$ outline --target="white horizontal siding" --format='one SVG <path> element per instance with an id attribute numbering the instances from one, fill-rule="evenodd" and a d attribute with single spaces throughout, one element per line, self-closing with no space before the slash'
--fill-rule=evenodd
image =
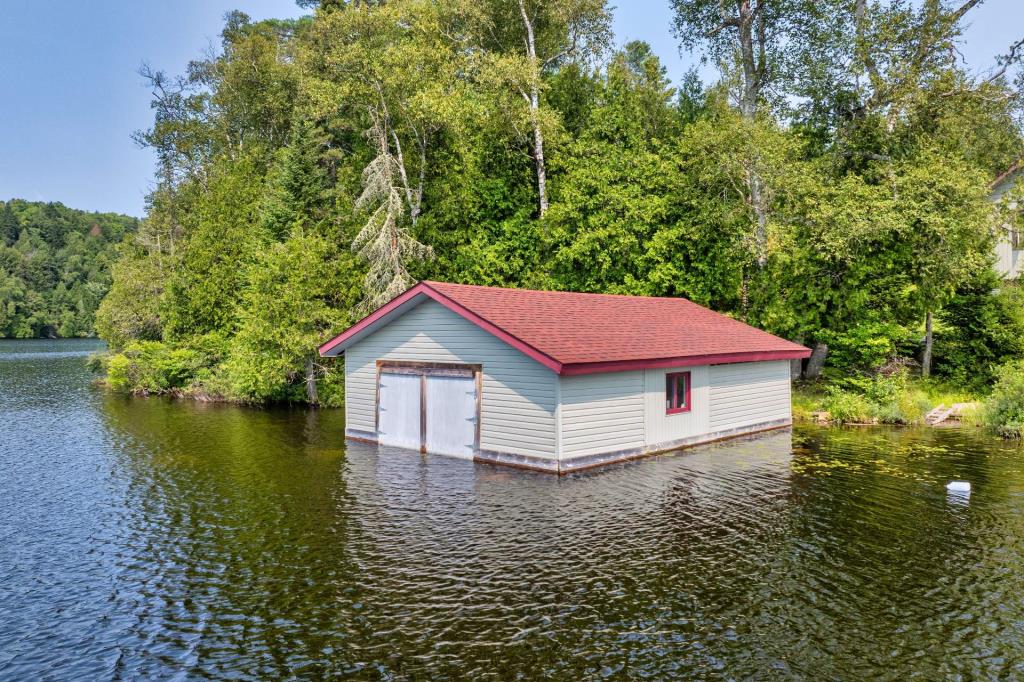
<path id="1" fill-rule="evenodd" d="M 481 364 L 483 369 L 481 412 L 481 449 L 550 458 L 555 457 L 555 435 L 556 375 L 535 361 L 434 301 L 426 301 L 345 350 L 346 384 L 346 420 L 349 428 L 372 433 L 375 427 L 376 360 L 400 360 Z"/>
<path id="2" fill-rule="evenodd" d="M 709 407 L 708 366 L 695 366 L 691 367 L 645 370 L 645 413 L 647 446 L 654 446 L 709 433 Z M 690 390 L 691 408 L 689 412 L 672 414 L 666 414 L 666 373 L 690 371 Z"/>
<path id="3" fill-rule="evenodd" d="M 716 431 L 776 420 L 791 418 L 790 367 L 788 361 L 772 361 L 766 362 L 742 363 L 710 366 L 709 371 L 710 404 L 709 431 Z"/>
<path id="4" fill-rule="evenodd" d="M 1013 248 L 1010 238 L 1010 230 L 1014 229 L 1014 225 L 1002 224 L 997 228 L 997 239 L 994 247 L 996 256 L 995 269 L 1000 276 L 1007 279 L 1019 279 L 1024 263 L 1024 250 Z M 997 186 L 993 190 L 990 196 L 991 201 L 998 202 L 1002 199 L 1004 194 L 1016 185 L 1020 177 L 1020 172 L 1015 172 L 1005 179 Z M 1010 208 L 1016 208 L 1011 202 Z"/>
<path id="5" fill-rule="evenodd" d="M 602 374 L 562 377 L 560 389 L 561 403 L 561 458 L 567 458 L 641 448 L 644 444 L 643 370 Z"/>

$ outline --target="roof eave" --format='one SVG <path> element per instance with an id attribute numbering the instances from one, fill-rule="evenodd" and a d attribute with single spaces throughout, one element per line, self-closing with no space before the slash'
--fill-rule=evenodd
<path id="1" fill-rule="evenodd" d="M 1004 182 L 1013 175 L 1021 170 L 1024 165 L 1024 158 L 1016 162 L 989 184 L 990 190 L 995 190 Z"/>
<path id="2" fill-rule="evenodd" d="M 787 350 L 737 352 L 663 358 L 575 363 L 565 363 L 559 373 L 563 376 L 570 376 L 647 369 L 651 369 L 748 362 L 759 362 L 781 360 L 803 359 L 810 356 L 812 350 L 805 348 L 795 348 Z"/>
<path id="3" fill-rule="evenodd" d="M 321 345 L 318 349 L 318 353 L 321 357 L 330 356 L 335 356 L 345 349 L 350 341 L 366 332 L 372 331 L 372 327 L 398 308 L 408 303 L 422 293 L 423 285 L 417 284 L 354 324 L 338 335 Z"/>

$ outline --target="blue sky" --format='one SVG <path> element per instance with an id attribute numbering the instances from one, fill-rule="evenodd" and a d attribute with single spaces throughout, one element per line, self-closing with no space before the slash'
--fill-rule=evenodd
<path id="1" fill-rule="evenodd" d="M 129 138 L 132 132 L 150 124 L 149 94 L 136 72 L 143 62 L 172 73 L 181 73 L 189 60 L 217 41 L 225 11 L 239 8 L 256 19 L 299 15 L 293 0 L 106 0 L 3 0 L 0 44 L 0 199 L 15 197 L 33 200 L 59 201 L 76 208 L 143 215 L 144 198 L 151 185 L 153 160 L 151 152 L 139 149 Z M 631 39 L 646 39 L 668 66 L 670 76 L 677 78 L 694 60 L 679 53 L 670 32 L 669 0 L 619 0 L 615 15 L 616 43 L 621 44 Z M 963 52 L 971 68 L 982 69 L 1024 31 L 1024 4 L 1019 0 L 988 0 L 974 15 Z"/>

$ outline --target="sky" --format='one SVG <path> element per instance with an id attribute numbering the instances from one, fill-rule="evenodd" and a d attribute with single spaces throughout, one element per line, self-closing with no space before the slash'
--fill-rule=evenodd
<path id="1" fill-rule="evenodd" d="M 189 61 L 217 42 L 224 13 L 239 8 L 256 20 L 300 15 L 301 11 L 292 0 L 51 0 L 3 0 L 0 27 L 0 199 L 19 198 L 36 201 L 58 201 L 75 208 L 144 215 L 144 198 L 152 186 L 154 159 L 151 151 L 139 148 L 131 139 L 132 132 L 151 124 L 150 95 L 137 71 L 143 63 L 172 74 L 182 73 Z M 618 46 L 632 39 L 645 39 L 662 59 L 675 81 L 696 61 L 691 55 L 681 54 L 671 33 L 671 15 L 668 0 L 618 0 L 613 25 Z M 969 67 L 979 71 L 990 67 L 995 56 L 1024 34 L 1024 3 L 1019 0 L 987 0 L 973 15 L 962 51 Z M 703 75 L 714 73 L 706 66 Z"/>

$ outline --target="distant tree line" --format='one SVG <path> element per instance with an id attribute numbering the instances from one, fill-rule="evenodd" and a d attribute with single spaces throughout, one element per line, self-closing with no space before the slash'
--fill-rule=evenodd
<path id="1" fill-rule="evenodd" d="M 118 255 L 117 246 L 124 238 L 137 230 L 139 222 L 136 218 L 110 213 L 92 213 L 68 208 L 59 203 L 30 202 L 14 199 L 0 205 L 0 338 L 81 337 L 94 335 L 96 310 L 111 285 L 111 267 Z"/>
<path id="2" fill-rule="evenodd" d="M 1024 351 L 1021 305 L 991 271 L 998 207 L 987 199 L 990 180 L 1022 156 L 1021 97 L 1014 45 L 986 73 L 969 72 L 956 49 L 976 2 L 877 0 L 671 0 L 679 44 L 719 68 L 720 80 L 705 84 L 692 72 L 670 84 L 660 60 L 643 41 L 615 47 L 605 0 L 392 0 L 388 2 L 302 2 L 315 13 L 299 20 L 252 22 L 241 12 L 227 15 L 219 51 L 176 77 L 145 67 L 153 91 L 154 125 L 136 136 L 157 153 L 156 188 L 149 197 L 148 216 L 114 268 L 114 285 L 99 312 L 98 329 L 120 354 L 113 366 L 118 383 L 137 390 L 199 390 L 238 400 L 338 402 L 339 373 L 314 355 L 317 344 L 421 278 L 506 286 L 686 297 L 817 349 L 812 370 L 866 371 L 899 357 L 914 356 L 944 376 L 986 382 L 997 363 Z"/>

